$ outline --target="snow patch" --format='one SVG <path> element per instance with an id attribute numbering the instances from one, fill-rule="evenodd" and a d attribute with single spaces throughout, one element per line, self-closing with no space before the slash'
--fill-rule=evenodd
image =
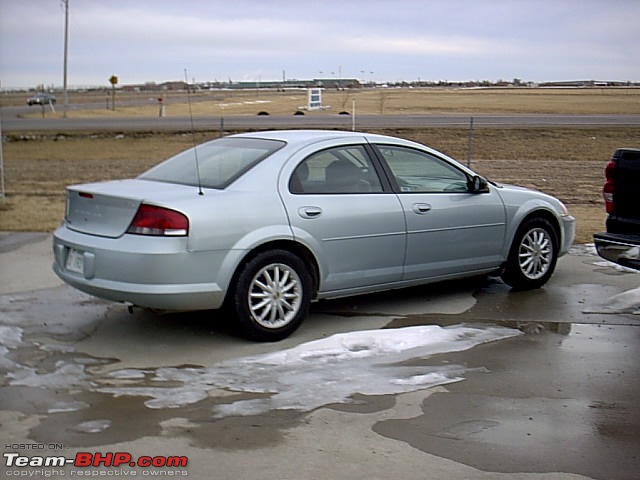
<path id="1" fill-rule="evenodd" d="M 19 327 L 13 326 L 4 325 L 0 325 L 0 346 L 11 348 L 15 348 L 21 345 L 22 341 L 23 329 Z"/>
<path id="2" fill-rule="evenodd" d="M 112 425 L 112 421 L 107 419 L 97 420 L 83 422 L 73 427 L 73 430 L 83 433 L 99 433 L 108 429 Z"/>
<path id="3" fill-rule="evenodd" d="M 48 408 L 47 412 L 51 414 L 52 413 L 65 413 L 85 409 L 91 407 L 87 402 L 79 401 L 69 401 L 67 402 L 61 401 L 59 402 L 55 402 L 52 406 Z"/>
<path id="4" fill-rule="evenodd" d="M 306 343 L 287 350 L 230 360 L 205 368 L 162 368 L 157 370 L 153 378 L 146 377 L 145 386 L 102 387 L 97 390 L 117 396 L 126 395 L 151 397 L 144 404 L 150 408 L 177 408 L 206 399 L 212 391 L 219 389 L 265 395 L 262 397 L 215 406 L 212 413 L 214 417 L 257 415 L 273 410 L 291 410 L 308 411 L 333 403 L 348 403 L 354 394 L 379 395 L 409 392 L 460 381 L 469 370 L 462 366 L 453 364 L 437 365 L 416 365 L 415 359 L 422 360 L 439 353 L 467 350 L 479 344 L 512 337 L 521 334 L 518 330 L 492 326 L 458 326 L 445 328 L 437 326 L 420 326 L 404 328 L 346 333 Z M 136 372 L 112 373 L 115 378 L 136 378 Z"/>
<path id="5" fill-rule="evenodd" d="M 3 325 L 0 325 L 0 369 L 7 371 L 14 370 L 20 368 L 20 365 L 8 358 L 10 351 L 20 346 L 22 342 L 23 329 L 19 327 Z"/>
<path id="6" fill-rule="evenodd" d="M 600 305 L 595 305 L 584 311 L 586 313 L 617 314 L 631 314 L 640 315 L 640 287 L 614 295 Z"/>
<path id="7" fill-rule="evenodd" d="M 34 387 L 61 388 L 71 389 L 80 388 L 89 388 L 93 385 L 85 371 L 85 366 L 77 363 L 69 363 L 64 361 L 60 361 L 56 363 L 54 371 L 47 373 L 39 373 L 36 368 L 27 367 L 8 373 L 7 376 L 12 379 L 10 385 Z"/>

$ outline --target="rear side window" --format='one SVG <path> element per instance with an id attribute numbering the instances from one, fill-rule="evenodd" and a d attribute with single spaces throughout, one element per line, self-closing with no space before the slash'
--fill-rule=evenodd
<path id="1" fill-rule="evenodd" d="M 295 170 L 290 180 L 289 186 L 291 193 L 304 194 L 330 194 L 383 192 L 380 180 L 364 147 L 360 145 L 336 147 L 318 152 L 313 154 L 303 161 Z"/>
<path id="2" fill-rule="evenodd" d="M 249 138 L 233 138 L 227 137 L 208 142 L 182 152 L 156 166 L 139 176 L 140 179 L 197 186 L 199 173 L 201 187 L 219 189 L 224 188 L 249 169 L 262 160 L 284 146 L 284 142 L 272 140 Z"/>

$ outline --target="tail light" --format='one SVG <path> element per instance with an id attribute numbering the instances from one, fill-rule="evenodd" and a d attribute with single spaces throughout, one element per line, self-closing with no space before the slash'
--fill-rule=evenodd
<path id="1" fill-rule="evenodd" d="M 616 163 L 613 159 L 605 166 L 605 176 L 606 180 L 603 189 L 603 196 L 605 203 L 605 208 L 607 213 L 611 214 L 615 213 L 614 192 L 615 194 L 615 179 Z"/>
<path id="2" fill-rule="evenodd" d="M 189 219 L 183 214 L 174 210 L 156 206 L 142 204 L 139 208 L 127 232 L 131 234 L 158 236 L 184 236 L 188 235 L 189 227 Z"/>

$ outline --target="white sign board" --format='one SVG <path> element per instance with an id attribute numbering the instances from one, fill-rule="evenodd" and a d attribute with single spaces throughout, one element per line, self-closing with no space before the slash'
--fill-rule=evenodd
<path id="1" fill-rule="evenodd" d="M 322 109 L 322 88 L 308 88 L 308 101 L 307 110 L 315 110 Z"/>

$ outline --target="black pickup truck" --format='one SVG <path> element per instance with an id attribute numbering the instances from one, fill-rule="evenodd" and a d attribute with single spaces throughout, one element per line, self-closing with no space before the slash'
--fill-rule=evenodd
<path id="1" fill-rule="evenodd" d="M 594 233 L 594 241 L 598 254 L 602 257 L 623 266 L 640 270 L 640 148 L 621 148 L 616 150 L 612 158 L 605 168 L 605 184 L 603 190 L 606 211 L 608 215 L 606 222 L 606 232 Z"/>

